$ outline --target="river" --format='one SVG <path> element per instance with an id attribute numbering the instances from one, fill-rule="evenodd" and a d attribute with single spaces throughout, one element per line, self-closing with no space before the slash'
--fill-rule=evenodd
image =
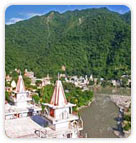
<path id="1" fill-rule="evenodd" d="M 119 108 L 113 103 L 111 101 L 109 96 L 107 95 L 120 95 L 118 94 L 123 95 L 129 96 L 130 94 L 130 89 L 126 90 L 126 89 L 105 88 L 102 88 L 98 90 L 94 90 L 94 94 L 95 100 L 89 107 L 84 108 L 80 110 L 80 114 L 82 118 L 84 124 L 84 128 L 82 132 L 83 135 L 87 134 L 87 137 L 90 138 L 117 138 L 117 136 L 115 136 L 112 129 L 117 127 L 117 121 L 115 120 L 118 116 L 119 112 Z"/>

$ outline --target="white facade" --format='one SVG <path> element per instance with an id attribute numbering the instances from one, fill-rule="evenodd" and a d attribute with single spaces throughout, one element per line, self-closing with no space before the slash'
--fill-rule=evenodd
<path id="1" fill-rule="evenodd" d="M 15 97 L 13 97 L 13 101 L 15 105 L 15 106 L 20 107 L 24 107 L 22 108 L 27 107 L 27 102 L 32 100 L 29 96 L 28 92 L 25 90 L 25 87 L 24 82 L 22 76 L 23 75 L 19 75 L 19 76 L 16 88 L 15 93 Z"/>
<path id="2" fill-rule="evenodd" d="M 15 92 L 15 94 L 16 95 L 12 96 L 12 100 L 14 105 L 11 105 L 7 103 L 6 105 L 5 103 L 5 119 L 12 119 L 24 117 L 31 116 L 38 114 L 39 114 L 39 111 L 40 113 L 42 109 L 41 108 L 31 104 L 32 103 L 28 103 L 33 100 L 32 99 L 29 95 L 29 94 L 25 89 L 25 87 L 23 79 L 21 75 L 19 75 L 19 76 Z"/>
<path id="3" fill-rule="evenodd" d="M 50 132 L 52 131 L 54 135 L 52 135 L 52 137 L 57 138 L 75 138 L 79 137 L 80 133 L 80 129 L 81 131 L 83 129 L 83 125 L 81 121 L 78 116 L 73 114 L 72 111 L 72 107 L 77 105 L 72 104 L 67 102 L 64 92 L 62 84 L 60 80 L 57 80 L 56 83 L 53 94 L 50 104 L 46 103 L 47 104 L 42 104 L 46 106 L 45 110 L 46 110 L 45 118 L 49 120 L 49 127 L 51 131 Z M 47 137 L 50 137 L 50 133 L 48 131 L 47 133 Z"/>

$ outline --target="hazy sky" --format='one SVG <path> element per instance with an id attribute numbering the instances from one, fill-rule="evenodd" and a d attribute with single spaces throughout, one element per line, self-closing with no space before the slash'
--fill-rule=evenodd
<path id="1" fill-rule="evenodd" d="M 107 7 L 109 10 L 117 12 L 121 14 L 122 14 L 129 11 L 129 8 L 125 6 L 121 5 L 15 5 L 8 7 L 5 13 L 5 20 L 6 24 L 12 24 L 17 22 L 20 21 L 31 18 L 32 17 L 38 15 L 43 15 L 49 12 L 50 11 L 60 11 L 58 12 L 62 13 L 68 10 L 73 10 L 77 9 L 79 10 L 89 8 L 94 8 Z"/>

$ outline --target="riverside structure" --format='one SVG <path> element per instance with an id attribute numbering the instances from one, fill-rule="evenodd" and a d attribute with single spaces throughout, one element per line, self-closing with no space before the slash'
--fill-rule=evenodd
<path id="1" fill-rule="evenodd" d="M 77 106 L 74 104 L 72 104 L 68 102 L 67 101 L 61 81 L 58 79 L 56 82 L 53 94 L 50 103 L 43 103 L 44 108 L 44 112 L 41 112 L 41 108 L 37 106 L 30 103 L 32 99 L 26 90 L 25 87 L 23 79 L 21 75 L 19 75 L 17 86 L 15 90 L 13 95 L 11 96 L 12 104 L 6 103 L 5 106 L 5 132 L 8 137 L 15 138 L 28 138 L 32 137 L 37 138 L 78 138 L 82 137 L 80 131 L 83 130 L 83 124 L 82 120 L 77 114 L 73 114 L 72 107 Z"/>
<path id="2" fill-rule="evenodd" d="M 49 128 L 47 131 L 47 137 L 62 138 L 77 138 L 81 136 L 80 131 L 83 130 L 83 123 L 81 119 L 81 118 L 78 117 L 78 115 L 73 114 L 72 109 L 72 107 L 77 106 L 74 104 L 70 104 L 72 103 L 67 102 L 64 91 L 61 81 L 58 79 L 56 82 L 53 94 L 51 99 L 50 104 L 46 103 L 42 104 L 46 107 L 45 110 L 45 115 L 44 113 L 45 118 L 49 121 L 48 124 L 49 124 Z"/>
<path id="3" fill-rule="evenodd" d="M 23 79 L 21 73 L 18 78 L 16 89 L 12 92 L 10 98 L 11 98 L 11 102 L 10 105 L 7 101 L 5 104 L 5 118 L 6 120 L 10 119 L 14 119 L 18 118 L 31 116 L 35 115 L 40 114 L 40 113 L 42 109 L 40 107 L 36 106 L 33 104 L 31 104 L 32 99 L 28 91 L 26 91 Z"/>

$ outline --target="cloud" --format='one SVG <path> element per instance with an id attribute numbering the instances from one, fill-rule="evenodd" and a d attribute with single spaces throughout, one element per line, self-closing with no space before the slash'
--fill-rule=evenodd
<path id="1" fill-rule="evenodd" d="M 121 10 L 117 11 L 121 14 L 123 14 L 127 12 L 124 10 Z"/>
<path id="2" fill-rule="evenodd" d="M 15 17 L 10 19 L 8 20 L 10 21 L 6 22 L 7 25 L 14 24 L 17 22 L 25 20 L 26 19 L 20 18 Z"/>
<path id="3" fill-rule="evenodd" d="M 22 13 L 18 14 L 21 15 L 19 16 L 24 18 L 15 17 L 14 17 L 10 19 L 6 22 L 7 25 L 14 24 L 17 22 L 21 21 L 26 20 L 35 16 L 40 16 L 44 14 L 45 13 Z"/>
<path id="4" fill-rule="evenodd" d="M 27 18 L 31 18 L 35 16 L 40 16 L 44 14 L 45 13 L 27 13 L 23 15 L 27 17 Z"/>
<path id="5" fill-rule="evenodd" d="M 25 13 L 19 13 L 19 16 L 23 17 L 24 19 L 28 19 L 33 17 L 36 16 L 40 16 L 46 13 L 37 13 L 31 12 L 27 12 Z"/>

